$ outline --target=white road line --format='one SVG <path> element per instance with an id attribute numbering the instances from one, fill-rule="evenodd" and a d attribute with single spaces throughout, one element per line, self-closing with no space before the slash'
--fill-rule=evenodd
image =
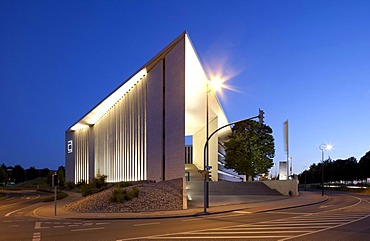
<path id="1" fill-rule="evenodd" d="M 95 228 L 91 228 L 81 229 L 76 229 L 70 231 L 74 232 L 85 231 L 96 230 L 105 229 L 105 227 L 99 227 Z"/>
<path id="2" fill-rule="evenodd" d="M 33 236 L 32 241 L 40 241 L 41 239 L 41 233 L 37 232 L 38 233 L 33 233 Z"/>
<path id="3" fill-rule="evenodd" d="M 338 223 L 342 223 L 343 221 L 336 219 L 334 220 L 322 220 L 324 221 L 318 220 L 319 221 L 311 220 L 293 220 L 296 222 L 290 221 L 275 221 L 271 222 L 272 225 L 279 224 L 295 224 L 299 221 L 300 224 L 314 223 L 315 224 L 322 223 L 326 224 L 325 223 L 333 224 Z M 346 220 L 348 220 L 347 218 Z"/>
<path id="4" fill-rule="evenodd" d="M 203 234 L 217 235 L 224 234 L 235 234 L 235 232 L 229 231 L 217 231 L 215 232 L 197 232 L 198 236 L 200 234 L 204 235 Z M 259 231 L 243 231 L 241 232 L 237 232 L 237 234 L 260 234 L 264 232 Z M 283 232 L 286 233 L 301 233 L 306 231 L 294 230 L 287 230 Z M 281 234 L 281 230 L 277 231 L 271 231 L 266 229 L 270 235 L 276 233 Z"/>
<path id="5" fill-rule="evenodd" d="M 15 210 L 8 213 L 3 216 L 5 217 L 9 217 L 10 215 L 23 209 L 24 208 L 20 208 L 20 209 Z"/>
<path id="6" fill-rule="evenodd" d="M 219 218 L 232 217 L 245 215 L 242 213 L 238 214 L 240 213 L 236 213 L 234 214 L 222 215 L 216 216 L 214 217 Z"/>
<path id="7" fill-rule="evenodd" d="M 212 240 L 219 239 L 262 239 L 281 238 L 284 238 L 291 237 L 293 236 L 283 235 L 269 235 L 267 236 L 220 236 L 192 236 L 188 237 L 188 236 L 179 237 L 175 237 L 155 236 L 143 237 L 124 239 L 120 239 L 116 241 L 120 241 L 134 240 L 149 239 L 153 239 L 160 240 L 171 239 L 169 240 L 178 239 L 180 240 L 195 239 L 199 240 L 204 239 L 208 239 Z"/>
<path id="8" fill-rule="evenodd" d="M 232 230 L 236 232 L 236 231 L 245 230 L 269 230 L 267 231 L 274 230 L 288 230 L 297 229 L 302 230 L 313 229 L 326 228 L 329 226 L 325 225 L 327 226 L 316 226 L 298 227 L 285 226 L 279 227 L 273 227 L 269 226 L 263 227 L 253 227 L 253 226 L 242 228 L 224 228 L 220 230 Z"/>
<path id="9" fill-rule="evenodd" d="M 35 226 L 34 229 L 46 229 L 50 227 L 41 227 L 41 222 L 35 222 Z"/>
<path id="10" fill-rule="evenodd" d="M 325 208 L 333 206 L 334 205 L 322 205 L 318 208 Z"/>
<path id="11" fill-rule="evenodd" d="M 239 213 L 246 214 L 250 214 L 253 212 L 243 211 L 234 211 L 234 213 Z"/>
<path id="12" fill-rule="evenodd" d="M 160 222 L 154 222 L 153 223 L 149 223 L 137 224 L 132 225 L 134 226 L 141 226 L 154 225 L 160 224 Z"/>
<path id="13" fill-rule="evenodd" d="M 81 226 L 90 226 L 94 224 L 95 223 L 85 223 Z"/>
<path id="14" fill-rule="evenodd" d="M 310 235 L 313 234 L 318 233 L 329 230 L 343 226 L 353 223 L 366 218 L 370 217 L 370 214 L 367 215 L 362 217 L 358 219 L 353 220 L 349 222 L 345 222 L 334 226 L 330 226 L 326 228 L 310 232 L 299 235 L 294 237 L 294 238 L 298 238 L 304 236 Z M 288 238 L 285 238 L 280 240 L 278 241 L 284 241 L 290 239 Z"/>

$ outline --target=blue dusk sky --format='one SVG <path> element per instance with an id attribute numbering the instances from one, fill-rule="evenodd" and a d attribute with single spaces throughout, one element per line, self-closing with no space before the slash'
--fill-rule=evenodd
<path id="1" fill-rule="evenodd" d="M 210 71 L 236 75 L 226 83 L 238 91 L 225 90 L 219 98 L 230 122 L 257 115 L 259 107 L 265 111 L 265 122 L 273 129 L 276 148 L 275 164 L 285 159 L 283 132 L 283 122 L 289 119 L 289 147 L 294 173 L 300 173 L 304 168 L 321 160 L 320 144 L 327 143 L 334 145 L 334 149 L 324 155 L 335 159 L 344 159 L 354 156 L 359 160 L 370 148 L 370 110 L 370 1 L 352 0 L 301 0 L 283 1 L 252 0 L 206 1 L 198 0 L 176 1 L 153 0 L 117 1 L 45 1 L 0 0 L 0 98 L 2 110 L 0 121 L 0 162 L 9 165 L 21 164 L 25 169 L 30 167 L 54 169 L 64 164 L 64 134 L 67 129 L 182 32 L 187 31 L 203 64 Z"/>

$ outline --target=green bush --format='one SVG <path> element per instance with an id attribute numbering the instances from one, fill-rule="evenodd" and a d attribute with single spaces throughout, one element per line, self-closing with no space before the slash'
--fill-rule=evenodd
<path id="1" fill-rule="evenodd" d="M 131 200 L 138 197 L 139 195 L 139 189 L 135 187 L 130 190 L 132 191 L 127 192 L 127 196 L 128 200 L 127 201 Z"/>
<path id="2" fill-rule="evenodd" d="M 65 185 L 67 189 L 72 189 L 76 187 L 76 186 L 74 182 L 66 182 Z"/>
<path id="3" fill-rule="evenodd" d="M 96 175 L 98 176 L 94 178 L 90 184 L 87 184 L 86 181 L 82 180 L 77 183 L 76 185 L 79 189 L 79 190 L 84 197 L 100 192 L 106 189 L 107 187 L 106 178 L 108 177 L 105 175 Z"/>
<path id="4" fill-rule="evenodd" d="M 85 180 L 81 179 L 78 183 L 77 181 L 76 187 L 80 188 L 82 186 L 87 184 L 87 182 Z"/>
<path id="5" fill-rule="evenodd" d="M 98 188 L 98 189 L 106 186 L 106 180 L 107 176 L 106 175 L 102 175 L 98 174 L 97 177 L 94 178 L 92 182 L 92 185 L 97 188 Z"/>
<path id="6" fill-rule="evenodd" d="M 139 196 L 139 189 L 135 187 L 128 191 L 126 190 L 128 189 L 116 188 L 114 189 L 110 198 L 111 203 L 112 202 L 121 203 L 125 201 L 130 201 Z"/>
<path id="7" fill-rule="evenodd" d="M 115 187 L 123 188 L 128 187 L 133 185 L 133 183 L 129 181 L 123 181 L 116 183 Z"/>
<path id="8" fill-rule="evenodd" d="M 120 188 L 115 188 L 113 191 L 112 196 L 110 198 L 110 202 L 114 202 L 121 203 L 123 202 L 123 190 Z"/>

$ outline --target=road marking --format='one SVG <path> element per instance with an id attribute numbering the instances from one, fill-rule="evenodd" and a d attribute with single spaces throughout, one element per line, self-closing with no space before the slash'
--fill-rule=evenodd
<path id="1" fill-rule="evenodd" d="M 95 228 L 91 228 L 81 229 L 77 229 L 71 230 L 72 232 L 87 231 L 94 230 L 105 229 L 105 227 L 99 227 Z"/>
<path id="2" fill-rule="evenodd" d="M 160 222 L 154 222 L 153 223 L 149 223 L 137 224 L 132 225 L 134 226 L 141 226 L 154 225 L 160 224 Z"/>
<path id="3" fill-rule="evenodd" d="M 273 239 L 281 241 L 289 240 L 292 238 L 297 238 L 343 226 L 361 220 L 370 216 L 369 212 L 359 212 L 349 213 L 341 211 L 340 213 L 333 213 L 333 209 L 331 212 L 325 211 L 313 214 L 309 213 L 293 217 L 288 217 L 249 224 L 245 224 L 218 228 L 211 228 L 202 230 L 182 232 L 130 238 L 118 239 L 121 240 L 141 240 L 145 239 L 150 240 L 187 240 L 191 239 L 204 240 L 210 240 L 225 239 L 229 240 L 240 239 L 248 240 L 259 239 Z M 190 221 L 199 219 L 202 220 L 199 216 L 195 218 L 191 218 L 181 221 Z M 215 216 L 218 217 L 225 217 L 223 216 Z"/>
<path id="4" fill-rule="evenodd" d="M 5 217 L 9 217 L 10 215 L 23 209 L 24 208 L 20 208 L 20 209 L 15 210 L 8 213 L 3 216 Z"/>
<path id="5" fill-rule="evenodd" d="M 215 236 L 193 236 L 189 237 L 185 236 L 177 237 L 170 236 L 172 237 L 167 237 L 158 235 L 158 236 L 139 237 L 137 238 L 120 239 L 115 241 L 120 241 L 137 240 L 148 239 L 163 240 L 168 239 L 172 240 L 176 239 L 180 240 L 193 239 L 199 240 L 204 239 L 208 239 L 212 240 L 219 239 L 267 239 L 278 238 L 282 238 L 293 237 L 291 236 L 284 235 L 284 236 L 279 235 L 257 236 L 221 236 L 223 237 Z"/>
<path id="6" fill-rule="evenodd" d="M 32 241 L 40 241 L 41 239 L 41 234 L 42 233 L 37 232 L 33 233 L 33 236 Z"/>
<path id="7" fill-rule="evenodd" d="M 325 208 L 333 206 L 334 205 L 322 205 L 318 208 Z"/>
<path id="8" fill-rule="evenodd" d="M 94 223 L 85 223 L 81 226 L 89 226 L 94 225 Z"/>
<path id="9" fill-rule="evenodd" d="M 41 222 L 35 222 L 35 226 L 34 229 L 45 229 L 50 227 L 41 227 Z"/>
<path id="10" fill-rule="evenodd" d="M 253 212 L 243 211 L 234 211 L 234 213 L 239 213 L 246 214 L 250 214 Z"/>

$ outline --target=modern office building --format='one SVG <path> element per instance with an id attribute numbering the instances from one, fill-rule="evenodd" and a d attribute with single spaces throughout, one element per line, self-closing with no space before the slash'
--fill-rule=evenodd
<path id="1" fill-rule="evenodd" d="M 66 177 L 68 181 L 90 180 L 99 174 L 107 176 L 107 182 L 146 180 L 161 181 L 184 177 L 185 163 L 193 163 L 198 169 L 203 170 L 204 145 L 206 141 L 206 103 L 207 97 L 209 104 L 208 113 L 209 133 L 228 123 L 227 119 L 213 91 L 209 91 L 208 85 L 209 81 L 205 72 L 187 33 L 185 31 L 143 66 L 85 115 L 70 127 L 65 133 L 66 159 Z M 212 177 L 216 182 L 223 174 L 219 169 L 219 158 L 222 153 L 219 149 L 224 141 L 231 132 L 230 128 L 225 128 L 213 136 L 209 143 L 209 164 L 212 168 Z M 185 147 L 185 136 L 192 136 L 192 147 Z"/>

